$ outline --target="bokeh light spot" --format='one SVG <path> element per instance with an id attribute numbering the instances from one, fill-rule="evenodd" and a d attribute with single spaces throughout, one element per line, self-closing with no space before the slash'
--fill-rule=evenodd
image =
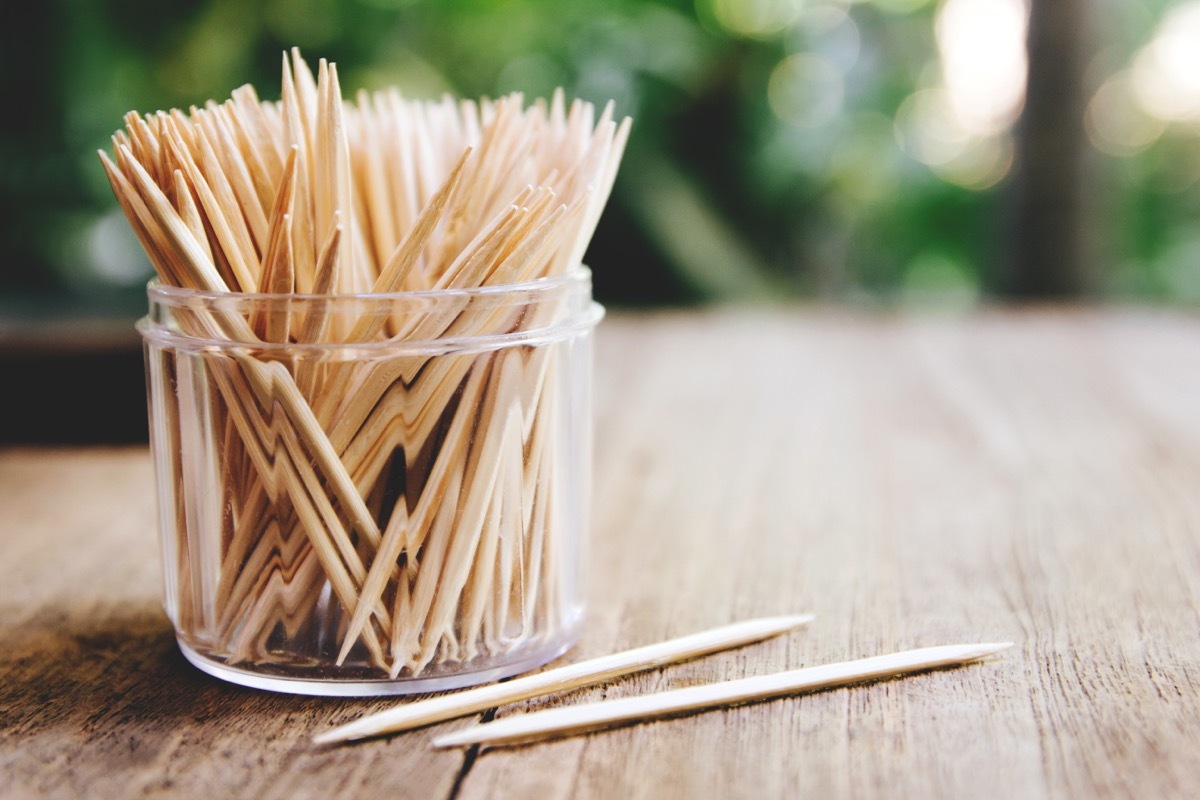
<path id="1" fill-rule="evenodd" d="M 1129 72 L 1123 71 L 1105 81 L 1093 96 L 1087 107 L 1085 121 L 1087 134 L 1095 147 L 1102 152 L 1121 157 L 1133 156 L 1143 151 L 1157 140 L 1165 130 L 1166 124 L 1159 118 L 1148 114 L 1137 100 Z"/>
<path id="2" fill-rule="evenodd" d="M 957 311 L 969 309 L 978 303 L 981 292 L 978 277 L 968 265 L 941 253 L 926 252 L 918 255 L 908 266 L 903 279 L 901 297 L 906 304 L 943 311 Z"/>
<path id="3" fill-rule="evenodd" d="M 801 53 L 791 55 L 780 62 L 771 73 L 768 83 L 768 101 L 774 113 L 784 122 L 800 128 L 815 128 L 832 121 L 841 111 L 844 97 L 843 75 L 831 62 L 814 55 Z"/>
<path id="4" fill-rule="evenodd" d="M 974 190 L 986 189 L 998 183 L 1010 170 L 1013 159 L 1011 139 L 1008 135 L 979 136 L 964 128 L 953 110 L 950 100 L 943 89 L 929 89 L 915 93 L 906 99 L 897 113 L 895 124 L 896 137 L 902 147 L 912 158 L 929 166 L 938 177 L 950 183 Z"/>
<path id="5" fill-rule="evenodd" d="M 748 38 L 767 38 L 776 36 L 790 28 L 796 21 L 804 5 L 803 0 L 710 0 L 710 7 L 713 18 L 724 28 L 731 33 Z"/>
<path id="6" fill-rule="evenodd" d="M 1132 83 L 1138 99 L 1146 111 L 1162 119 L 1173 121 L 1200 121 L 1200 2 L 1193 1 L 1173 8 L 1164 17 L 1153 39 L 1137 56 L 1132 66 Z"/>

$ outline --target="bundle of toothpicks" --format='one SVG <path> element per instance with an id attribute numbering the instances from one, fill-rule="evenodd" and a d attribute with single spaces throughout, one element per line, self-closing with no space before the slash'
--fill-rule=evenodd
<path id="1" fill-rule="evenodd" d="M 562 469 L 555 440 L 561 412 L 550 395 L 557 365 L 552 348 L 510 348 L 461 356 L 411 355 L 393 359 L 297 359 L 279 344 L 371 345 L 504 334 L 537 323 L 497 307 L 420 316 L 328 314 L 319 306 L 263 306 L 249 313 L 214 305 L 180 314 L 176 323 L 189 337 L 247 345 L 203 360 L 208 393 L 197 402 L 183 363 L 168 365 L 179 406 L 156 410 L 176 420 L 203 407 L 218 443 L 214 464 L 195 464 L 205 447 L 183 433 L 172 495 L 212 508 L 174 507 L 176 543 L 167 547 L 176 577 L 168 582 L 177 629 L 191 631 L 232 663 L 268 662 L 278 641 L 303 638 L 321 620 L 335 619 L 337 663 L 354 662 L 393 678 L 515 649 L 564 616 L 567 547 L 556 519 L 565 509 L 550 488 Z M 164 285 L 227 294 L 359 295 L 501 286 L 568 274 L 579 267 L 614 183 L 631 122 L 562 94 L 530 102 L 516 93 L 493 99 L 412 100 L 394 88 L 343 98 L 335 64 L 321 60 L 315 73 L 295 48 L 283 54 L 281 99 L 264 100 L 247 84 L 224 102 L 125 117 L 110 153 L 98 153 L 117 199 Z M 215 477 L 219 498 L 203 498 L 195 483 Z"/>

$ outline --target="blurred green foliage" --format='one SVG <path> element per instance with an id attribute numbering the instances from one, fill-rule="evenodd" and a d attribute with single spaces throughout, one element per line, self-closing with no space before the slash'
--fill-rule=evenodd
<path id="1" fill-rule="evenodd" d="M 669 304 L 766 298 L 855 298 L 970 304 L 993 294 L 1004 229 L 1010 127 L 991 128 L 979 137 L 936 140 L 940 59 L 937 29 L 943 4 L 929 0 L 459 0 L 441 3 L 418 0 L 176 0 L 50 0 L 24 7 L 28 20 L 0 33 L 0 74 L 6 111 L 0 145 L 1 296 L 48 294 L 111 303 L 139 294 L 150 269 L 117 208 L 96 157 L 129 110 L 147 112 L 225 99 L 237 85 L 252 83 L 264 99 L 277 99 L 282 51 L 296 45 L 311 63 L 323 57 L 338 64 L 344 90 L 396 85 L 409 97 L 492 96 L 514 90 L 545 97 L 556 87 L 634 118 L 633 133 L 620 176 L 588 257 L 596 272 L 598 297 L 611 304 Z M 1088 107 L 1102 145 L 1093 161 L 1103 205 L 1094 228 L 1096 268 L 1109 298 L 1188 302 L 1200 298 L 1200 222 L 1195 185 L 1200 169 L 1195 122 L 1186 114 L 1145 121 L 1150 130 L 1117 131 L 1129 115 L 1117 85 L 1158 32 L 1171 3 L 1099 4 L 1098 48 L 1088 94 L 1108 85 L 1115 107 Z"/>

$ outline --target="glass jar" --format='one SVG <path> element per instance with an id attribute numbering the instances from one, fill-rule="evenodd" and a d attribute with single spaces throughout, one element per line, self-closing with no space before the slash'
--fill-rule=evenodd
<path id="1" fill-rule="evenodd" d="M 533 669 L 564 653 L 576 640 L 583 615 L 582 561 L 590 498 L 592 337 L 604 310 L 592 300 L 590 271 L 583 267 L 567 275 L 505 286 L 361 295 L 277 295 L 203 292 L 150 284 L 150 313 L 137 324 L 144 340 L 152 450 L 156 476 L 165 606 L 183 653 L 199 669 L 234 683 L 284 692 L 327 695 L 385 695 L 442 690 L 492 681 Z"/>

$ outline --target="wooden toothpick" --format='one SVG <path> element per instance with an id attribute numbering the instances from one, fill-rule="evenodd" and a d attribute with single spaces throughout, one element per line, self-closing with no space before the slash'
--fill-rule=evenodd
<path id="1" fill-rule="evenodd" d="M 519 715 L 480 725 L 435 739 L 432 746 L 439 748 L 484 744 L 490 746 L 526 743 L 537 740 L 589 732 L 617 726 L 725 706 L 738 705 L 780 696 L 824 689 L 920 671 L 959 665 L 978 660 L 1012 646 L 1010 642 L 999 643 L 951 645 L 913 650 L 869 658 L 668 691 L 654 694 L 566 707 Z"/>
<path id="2" fill-rule="evenodd" d="M 313 740 L 321 744 L 361 739 L 401 731 L 468 714 L 499 705 L 604 682 L 616 677 L 681 661 L 766 639 L 800 627 L 812 621 L 814 615 L 802 614 L 753 619 L 606 656 L 499 683 L 408 704 L 360 719 L 317 735 Z"/>

